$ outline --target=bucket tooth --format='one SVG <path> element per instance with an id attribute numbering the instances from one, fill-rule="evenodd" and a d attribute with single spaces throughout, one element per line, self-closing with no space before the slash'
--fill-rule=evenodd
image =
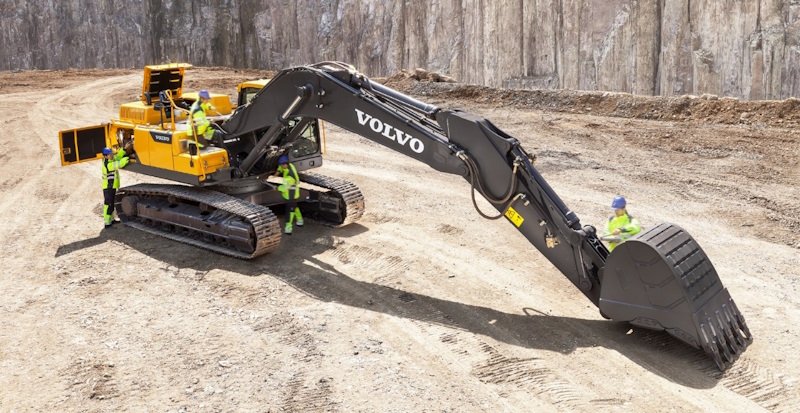
<path id="1" fill-rule="evenodd" d="M 722 320 L 725 327 L 724 330 L 727 336 L 727 341 L 731 347 L 734 353 L 739 353 L 740 351 L 741 342 L 739 340 L 740 334 L 735 331 L 735 326 L 733 318 L 730 312 L 729 308 L 725 307 L 721 313 Z"/>
<path id="2" fill-rule="evenodd" d="M 730 308 L 734 316 L 737 323 L 734 330 L 742 336 L 743 340 L 743 346 L 746 346 L 752 343 L 752 336 L 746 324 L 745 319 L 732 299 L 730 301 Z"/>
<path id="3" fill-rule="evenodd" d="M 720 370 L 726 370 L 752 342 L 752 336 L 741 313 L 721 281 L 710 260 L 692 237 L 678 226 L 671 224 L 661 224 L 640 234 L 615 248 L 606 262 L 602 278 L 599 305 L 602 314 L 614 320 L 623 321 L 655 330 L 665 330 L 677 338 L 696 348 L 701 348 L 713 358 Z M 645 318 L 649 323 L 640 323 Z"/>
<path id="4" fill-rule="evenodd" d="M 707 325 L 704 324 L 700 326 L 700 330 L 702 337 L 702 346 L 705 351 L 710 355 L 717 365 L 720 370 L 723 371 L 728 367 L 724 363 L 720 354 L 719 349 L 716 343 L 712 340 L 713 334 L 709 334 L 707 330 Z"/>
<path id="5" fill-rule="evenodd" d="M 719 313 L 715 314 L 717 323 L 717 331 L 718 329 L 717 338 L 719 343 L 726 360 L 733 361 L 734 358 L 731 352 L 732 348 L 726 338 L 726 330 L 724 325 L 719 317 Z"/>

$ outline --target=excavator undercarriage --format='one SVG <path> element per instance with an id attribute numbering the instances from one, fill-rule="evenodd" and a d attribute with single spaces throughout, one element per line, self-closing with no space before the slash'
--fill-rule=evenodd
<path id="1" fill-rule="evenodd" d="M 356 184 L 307 171 L 322 165 L 324 142 L 322 121 L 330 122 L 423 163 L 440 172 L 460 175 L 469 183 L 473 196 L 480 193 L 497 211 L 498 215 L 479 214 L 492 220 L 504 217 L 593 303 L 604 317 L 655 330 L 663 330 L 692 346 L 705 350 L 721 370 L 728 368 L 753 340 L 743 317 L 704 251 L 684 229 L 670 223 L 660 224 L 633 237 L 609 252 L 591 225 L 582 226 L 577 215 L 566 206 L 533 165 L 533 158 L 521 147 L 520 142 L 480 116 L 456 110 L 443 110 L 372 81 L 345 63 L 327 62 L 283 70 L 271 79 L 240 85 L 239 106 L 217 120 L 217 147 L 203 150 L 185 133 L 191 120 L 179 110 L 193 95 L 182 93 L 180 81 L 187 65 L 146 67 L 144 91 L 147 100 L 126 106 L 118 121 L 96 127 L 61 132 L 62 164 L 98 159 L 101 147 L 133 143 L 130 170 L 185 184 L 181 185 L 140 184 L 120 189 L 117 195 L 120 216 L 126 225 L 237 258 L 253 258 L 276 249 L 282 237 L 277 213 L 288 203 L 276 188 L 275 174 L 278 156 L 288 156 L 301 172 L 299 207 L 304 216 L 334 228 L 355 222 L 364 212 L 364 199 Z M 224 108 L 227 97 L 215 96 Z M 158 96 L 158 103 L 151 104 L 151 96 Z"/>
<path id="2" fill-rule="evenodd" d="M 178 185 L 141 184 L 122 188 L 117 192 L 116 199 L 121 220 L 127 225 L 150 233 L 233 257 L 248 259 L 269 253 L 279 245 L 282 232 L 277 218 L 270 208 L 253 200 L 280 199 L 270 183 L 254 179 L 247 184 L 220 185 L 216 190 Z M 306 218 L 330 227 L 340 227 L 356 221 L 364 214 L 364 196 L 355 184 L 346 181 L 314 173 L 302 173 L 301 178 L 303 184 L 301 201 L 298 206 Z M 221 191 L 233 191 L 229 195 Z"/>
<path id="3" fill-rule="evenodd" d="M 120 218 L 126 225 L 174 240 L 238 258 L 251 258 L 271 252 L 280 242 L 281 230 L 276 217 L 269 208 L 256 204 L 250 203 L 222 193 L 201 188 L 173 185 L 140 184 L 123 188 L 118 191 L 117 198 L 120 208 Z"/>

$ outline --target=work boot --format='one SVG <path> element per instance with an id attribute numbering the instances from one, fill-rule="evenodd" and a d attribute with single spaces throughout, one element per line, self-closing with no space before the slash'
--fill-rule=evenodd
<path id="1" fill-rule="evenodd" d="M 302 219 L 298 219 L 295 223 L 298 227 L 302 227 L 304 224 Z"/>
<path id="2" fill-rule="evenodd" d="M 291 223 L 287 222 L 285 226 L 284 233 L 287 235 L 291 235 L 293 230 L 292 225 Z"/>

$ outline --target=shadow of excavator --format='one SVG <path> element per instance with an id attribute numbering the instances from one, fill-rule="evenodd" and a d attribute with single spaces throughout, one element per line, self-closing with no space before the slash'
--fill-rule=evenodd
<path id="1" fill-rule="evenodd" d="M 406 291 L 402 289 L 353 279 L 333 266 L 315 257 L 337 247 L 336 239 L 349 238 L 367 229 L 357 224 L 335 230 L 311 223 L 285 240 L 273 253 L 247 261 L 215 254 L 122 226 L 102 231 L 99 236 L 59 246 L 55 257 L 98 246 L 110 241 L 122 243 L 139 252 L 178 268 L 190 268 L 202 273 L 219 268 L 246 276 L 271 276 L 320 301 L 329 302 L 438 325 L 486 337 L 515 346 L 569 354 L 579 348 L 602 346 L 618 352 L 650 371 L 676 383 L 693 388 L 713 388 L 722 376 L 715 364 L 702 350 L 693 348 L 665 333 L 636 328 L 632 333 L 629 323 L 599 319 L 593 320 L 547 315 L 531 307 L 523 308 L 516 314 Z"/>

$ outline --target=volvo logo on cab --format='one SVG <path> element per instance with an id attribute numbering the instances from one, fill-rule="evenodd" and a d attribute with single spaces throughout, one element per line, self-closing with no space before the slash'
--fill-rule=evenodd
<path id="1" fill-rule="evenodd" d="M 155 131 L 151 131 L 151 137 L 157 142 L 167 143 L 171 143 L 172 139 L 172 135 L 168 133 L 160 133 Z"/>
<path id="2" fill-rule="evenodd" d="M 418 153 L 422 153 L 424 150 L 424 143 L 418 139 L 411 136 L 376 118 L 357 109 L 355 109 L 359 123 L 363 126 L 368 124 L 369 128 L 387 138 L 395 141 L 404 146 L 408 144 L 412 151 Z"/>

